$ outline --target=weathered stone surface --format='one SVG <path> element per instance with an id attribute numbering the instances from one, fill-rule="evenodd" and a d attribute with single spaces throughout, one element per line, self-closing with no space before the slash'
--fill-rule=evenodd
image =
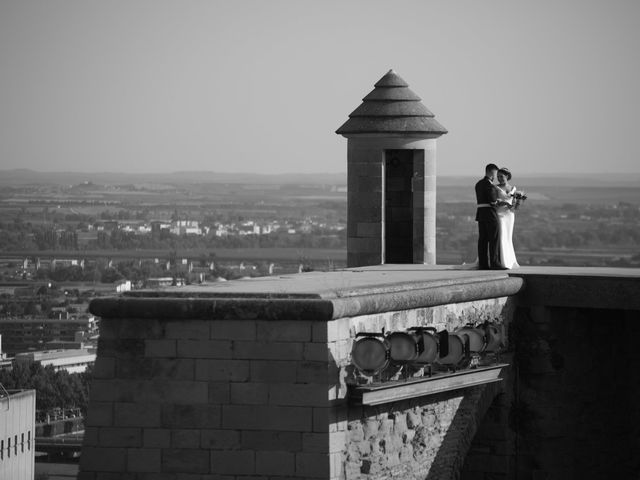
<path id="1" fill-rule="evenodd" d="M 140 447 L 142 444 L 142 429 L 138 428 L 124 427 L 102 427 L 99 431 L 99 439 L 100 445 L 108 447 Z"/>
<path id="2" fill-rule="evenodd" d="M 264 405 L 269 403 L 269 384 L 265 383 L 232 383 L 230 386 L 230 403 L 238 405 Z"/>
<path id="3" fill-rule="evenodd" d="M 155 357 L 165 357 L 172 358 L 177 356 L 177 344 L 176 340 L 170 339 L 147 339 L 145 342 L 144 356 L 152 358 Z"/>
<path id="4" fill-rule="evenodd" d="M 170 440 L 170 436 L 171 432 L 169 429 L 157 428 L 143 428 L 143 441 L 142 446 L 146 448 L 169 448 L 171 445 Z"/>
<path id="5" fill-rule="evenodd" d="M 260 341 L 269 343 L 278 342 L 309 342 L 311 339 L 311 331 L 312 323 L 303 321 L 283 320 L 276 323 L 272 322 L 260 321 L 256 322 L 257 332 L 257 337 Z"/>
<path id="6" fill-rule="evenodd" d="M 250 364 L 248 360 L 223 360 L 197 359 L 195 366 L 195 379 L 199 380 L 215 382 L 232 381 L 243 382 L 249 380 L 249 370 Z"/>
<path id="7" fill-rule="evenodd" d="M 269 384 L 269 404 L 275 405 L 294 406 L 325 406 L 328 400 L 327 383 L 319 384 L 311 383 L 313 384 Z"/>
<path id="8" fill-rule="evenodd" d="M 212 470 L 222 474 L 228 474 L 243 475 L 255 473 L 255 452 L 251 450 L 212 450 L 211 463 Z"/>
<path id="9" fill-rule="evenodd" d="M 91 416 L 86 419 L 86 426 L 113 426 L 113 412 L 114 404 L 111 402 L 90 401 L 89 408 L 91 412 Z"/>
<path id="10" fill-rule="evenodd" d="M 252 360 L 250 363 L 250 373 L 249 378 L 253 381 L 257 382 L 280 383 L 295 383 L 297 376 L 297 366 L 295 362 L 289 361 L 270 360 L 266 361 L 262 360 Z"/>
<path id="11" fill-rule="evenodd" d="M 188 449 L 178 448 L 162 449 L 162 472 L 189 473 L 206 473 L 210 472 L 211 462 L 210 452 L 205 450 Z"/>
<path id="12" fill-rule="evenodd" d="M 230 403 L 230 383 L 224 381 L 222 382 L 209 382 L 209 404 L 225 404 Z"/>
<path id="13" fill-rule="evenodd" d="M 280 451 L 297 452 L 302 450 L 303 441 L 302 440 L 303 433 L 290 431 L 277 431 L 262 430 L 258 431 L 243 431 L 241 437 L 241 444 L 244 449 L 271 451 Z"/>
<path id="14" fill-rule="evenodd" d="M 330 478 L 330 455 L 325 453 L 308 453 L 302 452 L 296 454 L 296 474 L 310 479 L 315 478 Z"/>
<path id="15" fill-rule="evenodd" d="M 85 471 L 92 472 L 124 472 L 126 469 L 126 448 L 99 448 L 86 446 L 82 450 L 82 454 L 80 462 L 80 468 Z"/>
<path id="16" fill-rule="evenodd" d="M 222 407 L 222 424 L 224 428 L 243 430 L 267 430 L 286 431 L 307 432 L 312 430 L 312 408 L 308 407 L 259 406 L 245 406 L 230 405 Z"/>
<path id="17" fill-rule="evenodd" d="M 279 475 L 283 476 L 295 474 L 295 454 L 291 452 L 279 451 L 273 451 L 269 452 L 256 452 L 256 473 L 264 475 Z"/>
<path id="18" fill-rule="evenodd" d="M 118 403 L 113 404 L 114 412 L 114 426 L 142 427 L 153 427 L 160 425 L 161 413 L 161 405 L 150 403 Z"/>
<path id="19" fill-rule="evenodd" d="M 304 344 L 300 342 L 272 342 L 260 341 L 258 342 L 234 342 L 233 357 L 237 359 L 274 360 L 298 360 L 302 359 L 303 350 Z"/>
<path id="20" fill-rule="evenodd" d="M 115 357 L 101 356 L 96 358 L 93 369 L 93 378 L 100 379 L 111 379 L 115 377 L 116 371 L 116 361 Z"/>
<path id="21" fill-rule="evenodd" d="M 210 330 L 211 338 L 217 340 L 253 341 L 257 339 L 256 327 L 256 323 L 252 321 L 245 321 L 239 322 L 236 320 L 215 320 L 210 322 Z"/>
<path id="22" fill-rule="evenodd" d="M 201 447 L 207 449 L 236 449 L 242 446 L 246 448 L 250 448 L 240 442 L 240 432 L 235 430 L 215 429 L 202 429 L 200 430 L 195 430 L 201 432 Z"/>
<path id="23" fill-rule="evenodd" d="M 164 405 L 162 411 L 162 427 L 173 428 L 216 428 L 220 427 L 221 421 L 221 407 L 218 405 L 187 405 Z"/>
<path id="24" fill-rule="evenodd" d="M 135 449 L 131 448 L 127 450 L 127 471 L 132 472 L 149 472 L 153 473 L 161 471 L 161 450 L 158 448 L 154 449 L 146 448 L 137 448 Z"/>
<path id="25" fill-rule="evenodd" d="M 126 358 L 126 359 L 116 359 L 116 370 L 118 379 L 143 379 L 178 378 L 185 380 L 193 380 L 195 371 L 195 361 L 191 358 Z"/>
<path id="26" fill-rule="evenodd" d="M 187 429 L 181 428 L 177 429 L 171 430 L 171 448 L 200 448 L 200 430 L 194 429 Z"/>
<path id="27" fill-rule="evenodd" d="M 228 359 L 232 358 L 232 352 L 233 346 L 231 340 L 226 340 L 222 341 L 218 340 L 177 340 L 177 354 L 182 358 L 200 358 L 223 359 Z"/>

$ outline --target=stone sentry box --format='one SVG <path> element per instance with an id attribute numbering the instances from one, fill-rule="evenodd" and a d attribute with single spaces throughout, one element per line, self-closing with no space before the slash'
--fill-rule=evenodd
<path id="1" fill-rule="evenodd" d="M 348 399 L 349 354 L 357 331 L 404 329 L 411 326 L 428 325 L 451 330 L 469 321 L 488 318 L 508 321 L 512 315 L 509 297 L 519 291 L 523 280 L 498 273 L 428 271 L 409 265 L 402 271 L 386 271 L 380 267 L 234 282 L 220 286 L 174 288 L 161 291 L 131 292 L 125 297 L 93 300 L 90 311 L 101 317 L 101 335 L 92 384 L 79 476 L 79 480 L 126 479 L 311 479 L 425 478 L 427 472 L 447 475 L 459 469 L 481 414 L 495 394 L 493 384 L 373 407 L 355 406 Z"/>
<path id="2" fill-rule="evenodd" d="M 349 267 L 390 263 L 410 263 L 434 265 L 436 261 L 435 224 L 436 194 L 436 139 L 448 131 L 435 120 L 433 114 L 422 104 L 420 99 L 394 71 L 390 70 L 375 85 L 374 90 L 364 97 L 362 104 L 349 115 L 349 119 L 335 132 L 348 138 L 347 168 L 348 172 L 348 252 L 347 263 Z"/>

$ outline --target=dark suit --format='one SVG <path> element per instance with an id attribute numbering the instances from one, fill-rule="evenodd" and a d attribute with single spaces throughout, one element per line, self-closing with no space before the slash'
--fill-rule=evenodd
<path id="1" fill-rule="evenodd" d="M 480 269 L 499 268 L 500 264 L 498 247 L 499 239 L 499 222 L 496 210 L 493 206 L 480 206 L 477 208 L 476 219 L 479 228 L 478 247 L 478 260 Z M 496 187 L 490 182 L 492 181 L 486 176 L 475 184 L 475 188 L 477 204 L 494 204 L 497 200 L 497 194 Z"/>

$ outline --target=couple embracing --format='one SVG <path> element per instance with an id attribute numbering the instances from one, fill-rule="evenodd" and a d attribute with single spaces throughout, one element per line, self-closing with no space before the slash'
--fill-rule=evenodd
<path id="1" fill-rule="evenodd" d="M 477 205 L 476 219 L 479 231 L 478 244 L 478 267 L 482 270 L 501 270 L 519 267 L 514 251 L 512 238 L 515 215 L 513 211 L 515 205 L 516 189 L 508 183 L 512 176 L 508 168 L 498 168 L 495 164 L 489 163 L 485 169 L 485 176 L 475 186 Z"/>

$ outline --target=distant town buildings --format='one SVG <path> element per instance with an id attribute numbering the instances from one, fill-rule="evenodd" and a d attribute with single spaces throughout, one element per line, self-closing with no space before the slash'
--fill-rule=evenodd
<path id="1" fill-rule="evenodd" d="M 212 230 L 217 237 L 255 235 L 268 235 L 273 233 L 282 232 L 287 234 L 310 233 L 315 229 L 322 229 L 331 232 L 338 232 L 345 229 L 346 225 L 341 223 L 331 224 L 316 221 L 312 219 L 306 219 L 301 221 L 293 222 L 270 221 L 266 222 L 260 222 L 249 220 L 238 223 L 216 223 Z"/>
<path id="2" fill-rule="evenodd" d="M 278 220 L 261 221 L 248 219 L 240 222 L 216 222 L 209 226 L 204 226 L 197 220 L 180 220 L 170 221 L 158 220 L 146 221 L 140 220 L 118 221 L 114 220 L 98 222 L 93 226 L 87 226 L 86 231 L 80 231 L 76 232 L 79 247 L 92 240 L 97 242 L 100 233 L 119 231 L 136 235 L 152 235 L 159 236 L 165 233 L 182 236 L 187 235 L 207 235 L 211 234 L 217 237 L 253 235 L 267 235 L 278 232 L 286 232 L 287 234 L 308 233 L 317 228 L 337 232 L 344 230 L 347 225 L 341 223 L 329 224 L 311 219 L 289 222 Z"/>
<path id="3" fill-rule="evenodd" d="M 78 342 L 92 337 L 98 334 L 98 325 L 95 317 L 88 315 L 72 316 L 67 318 L 66 313 L 63 318 L 24 318 L 0 317 L 0 332 L 2 332 L 3 350 L 11 355 L 32 350 L 45 350 L 50 342 Z"/>
<path id="4" fill-rule="evenodd" d="M 203 231 L 199 226 L 199 222 L 192 220 L 180 220 L 172 222 L 170 232 L 175 235 L 202 235 Z"/>
<path id="5" fill-rule="evenodd" d="M 118 293 L 122 293 L 124 292 L 131 291 L 132 287 L 132 282 L 129 280 L 120 280 L 122 281 L 117 281 L 115 285 L 117 294 Z"/>
<path id="6" fill-rule="evenodd" d="M 37 363 L 44 367 L 51 366 L 57 371 L 61 370 L 65 370 L 70 373 L 80 373 L 85 371 L 87 367 L 95 362 L 96 356 L 95 349 L 80 348 L 78 349 L 70 349 L 48 350 L 17 353 L 13 359 L 14 364 L 28 364 Z"/>

